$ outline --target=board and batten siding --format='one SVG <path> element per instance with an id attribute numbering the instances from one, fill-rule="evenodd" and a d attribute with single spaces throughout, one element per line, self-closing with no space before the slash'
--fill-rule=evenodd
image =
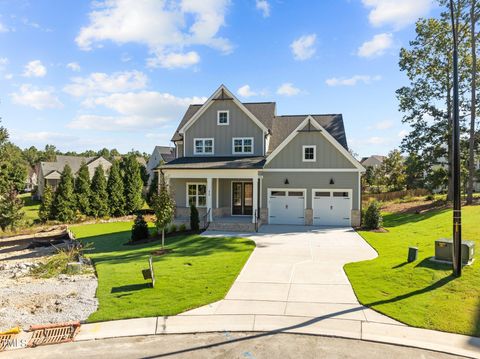
<path id="1" fill-rule="evenodd" d="M 310 169 L 315 168 L 336 168 L 347 169 L 355 167 L 346 157 L 325 138 L 321 132 L 315 131 L 310 132 L 298 132 L 294 138 L 264 167 L 267 168 L 306 168 Z M 316 145 L 316 162 L 303 162 L 303 146 L 308 145 Z"/>
<path id="2" fill-rule="evenodd" d="M 214 138 L 214 156 L 232 156 L 232 139 L 235 137 L 253 137 L 254 141 L 254 153 L 245 156 L 259 156 L 263 155 L 263 142 L 264 138 L 262 129 L 255 124 L 233 101 L 226 100 L 222 101 L 215 101 L 186 131 L 184 137 L 184 156 L 199 156 L 194 154 L 194 138 Z M 217 111 L 229 110 L 229 125 L 217 125 Z"/>
<path id="3" fill-rule="evenodd" d="M 262 207 L 267 209 L 268 201 L 268 188 L 303 189 L 307 189 L 307 208 L 312 208 L 312 189 L 327 189 L 331 190 L 340 189 L 352 189 L 352 210 L 359 210 L 360 206 L 359 201 L 358 172 L 262 172 Z M 285 185 L 285 179 L 288 179 L 289 184 Z M 334 184 L 329 183 L 333 178 Z"/>

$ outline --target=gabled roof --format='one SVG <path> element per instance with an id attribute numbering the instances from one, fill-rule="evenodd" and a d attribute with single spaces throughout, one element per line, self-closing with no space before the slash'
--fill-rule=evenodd
<path id="1" fill-rule="evenodd" d="M 83 162 L 88 165 L 90 163 L 102 157 L 103 156 L 90 157 L 74 156 L 56 155 L 56 161 L 52 162 L 41 162 L 40 165 L 41 170 L 44 176 L 46 176 L 51 173 L 55 171 L 61 173 L 67 163 L 71 167 L 73 174 L 76 174 L 80 168 Z"/>
<path id="2" fill-rule="evenodd" d="M 168 162 L 174 159 L 175 157 L 174 149 L 173 147 L 163 146 L 155 146 L 153 153 L 158 152 L 164 162 Z"/>

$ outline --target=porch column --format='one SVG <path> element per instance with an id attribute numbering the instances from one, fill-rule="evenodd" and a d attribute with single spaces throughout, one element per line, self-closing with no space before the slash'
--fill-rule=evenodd
<path id="1" fill-rule="evenodd" d="M 258 215 L 258 176 L 255 176 L 252 178 L 253 182 L 253 195 L 252 202 L 253 200 L 252 213 L 252 223 L 255 223 L 256 217 L 255 219 L 255 215 L 259 216 Z"/>
<path id="2" fill-rule="evenodd" d="M 209 221 L 212 221 L 213 219 L 212 208 L 212 179 L 211 177 L 207 177 L 207 188 L 206 199 L 207 211 L 211 211 L 209 213 Z"/>

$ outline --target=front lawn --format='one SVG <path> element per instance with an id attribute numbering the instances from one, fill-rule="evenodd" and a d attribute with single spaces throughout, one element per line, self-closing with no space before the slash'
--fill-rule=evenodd
<path id="1" fill-rule="evenodd" d="M 35 221 L 39 219 L 38 214 L 39 207 L 41 202 L 33 199 L 30 193 L 25 193 L 18 196 L 24 201 L 24 203 L 23 210 L 25 214 L 25 218 L 27 222 L 28 225 L 32 225 Z"/>
<path id="2" fill-rule="evenodd" d="M 154 256 L 154 269 L 156 276 L 156 287 L 151 289 L 143 278 L 141 270 L 148 268 L 148 258 L 152 251 L 160 248 L 160 241 L 140 245 L 130 246 L 123 245 L 130 239 L 131 222 L 110 223 L 75 226 L 71 228 L 78 239 L 93 243 L 93 249 L 87 250 L 87 254 L 94 261 L 99 283 L 96 296 L 99 300 L 99 309 L 88 318 L 90 322 L 139 317 L 174 315 L 224 298 L 255 246 L 253 241 L 240 238 L 209 238 L 196 235 L 184 235 L 166 239 L 166 245 L 174 251 L 164 256 Z"/>
<path id="3" fill-rule="evenodd" d="M 412 326 L 471 335 L 480 336 L 480 206 L 469 206 L 463 208 L 462 224 L 463 228 L 463 240 L 476 240 L 476 260 L 473 265 L 464 267 L 462 277 L 457 279 L 451 277 L 451 266 L 435 263 L 428 259 L 434 255 L 434 240 L 452 236 L 452 210 L 438 210 L 420 214 L 389 214 L 384 216 L 384 226 L 388 229 L 389 233 L 358 232 L 378 252 L 379 257 L 372 260 L 347 264 L 345 270 L 361 303 L 404 323 Z M 418 260 L 412 263 L 406 263 L 408 246 L 418 246 L 419 250 Z"/>

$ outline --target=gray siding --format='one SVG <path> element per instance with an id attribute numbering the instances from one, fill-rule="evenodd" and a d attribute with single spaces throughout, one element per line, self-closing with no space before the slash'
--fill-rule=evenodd
<path id="1" fill-rule="evenodd" d="M 272 161 L 267 164 L 264 168 L 351 168 L 356 168 L 353 164 L 336 148 L 325 138 L 321 132 L 298 132 L 296 136 L 274 157 Z M 316 162 L 303 162 L 303 145 L 316 145 Z"/>
<path id="2" fill-rule="evenodd" d="M 193 145 L 194 138 L 214 138 L 214 156 L 232 156 L 232 137 L 254 137 L 254 151 L 253 155 L 259 156 L 263 155 L 263 132 L 240 108 L 231 101 L 215 101 L 205 112 L 186 132 L 184 137 L 185 151 L 185 156 L 194 156 Z M 229 110 L 229 125 L 217 125 L 217 110 Z M 252 154 L 247 155 L 252 157 Z"/>
<path id="3" fill-rule="evenodd" d="M 262 207 L 267 209 L 268 199 L 268 188 L 282 188 L 307 189 L 307 208 L 312 208 L 312 189 L 352 189 L 353 198 L 352 201 L 352 210 L 359 210 L 359 203 L 358 172 L 329 172 L 327 173 L 321 172 L 263 172 L 262 191 Z M 288 179 L 289 185 L 284 185 L 285 179 Z M 336 183 L 333 185 L 329 184 L 331 179 Z"/>

